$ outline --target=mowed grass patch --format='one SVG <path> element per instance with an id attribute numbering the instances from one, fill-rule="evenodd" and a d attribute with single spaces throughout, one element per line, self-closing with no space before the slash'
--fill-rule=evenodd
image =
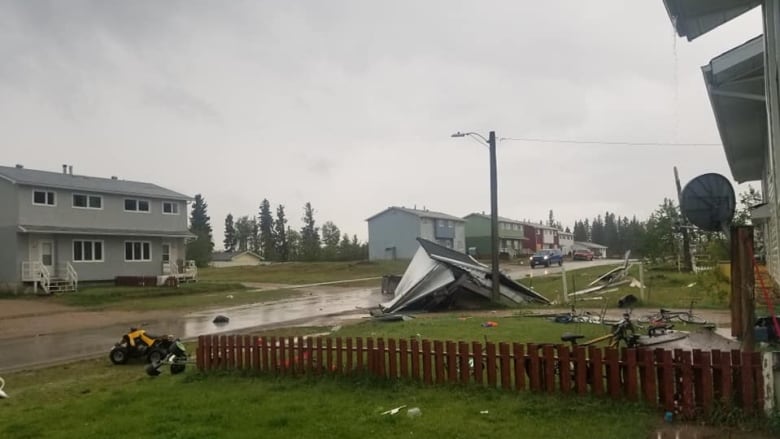
<path id="1" fill-rule="evenodd" d="M 698 273 L 683 273 L 672 269 L 645 265 L 643 269 L 643 277 L 645 288 L 645 300 L 637 303 L 634 307 L 672 307 L 676 309 L 684 309 L 689 307 L 692 300 L 695 301 L 694 308 L 728 308 L 730 285 L 726 279 L 714 271 Z M 538 269 L 533 273 L 533 277 L 525 277 L 517 280 L 531 287 L 548 298 L 559 303 L 563 303 L 563 282 L 561 273 L 544 275 L 544 269 Z M 614 308 L 621 297 L 631 294 L 641 299 L 641 289 L 625 284 L 615 287 L 610 287 L 599 292 L 570 298 L 582 302 L 582 307 L 601 307 L 601 302 L 597 300 L 582 300 L 601 296 L 605 298 L 608 307 Z M 618 265 L 611 265 L 579 269 L 566 272 L 567 280 L 567 289 L 569 293 L 588 288 L 588 285 L 600 276 Z M 629 271 L 629 275 L 638 280 L 640 277 L 638 264 L 634 264 Z"/>
<path id="2" fill-rule="evenodd" d="M 380 261 L 374 262 L 364 261 L 352 262 L 298 262 L 276 263 L 268 265 L 215 268 L 204 268 L 199 270 L 200 279 L 208 281 L 245 282 L 295 284 L 299 285 L 376 277 L 380 277 L 386 274 L 402 275 L 410 261 Z"/>
<path id="3" fill-rule="evenodd" d="M 211 306 L 234 305 L 277 300 L 302 294 L 293 290 L 251 290 L 239 283 L 218 283 L 198 282 L 183 284 L 177 287 L 148 287 L 102 286 L 98 285 L 82 287 L 79 291 L 66 293 L 52 297 L 36 297 L 35 300 L 49 300 L 66 305 L 98 310 L 106 309 L 143 311 L 148 310 L 200 308 Z"/>
<path id="4" fill-rule="evenodd" d="M 141 366 L 112 366 L 102 359 L 5 376 L 10 399 L 0 401 L 0 437 L 27 438 L 65 438 L 152 437 L 162 435 L 177 438 L 224 437 L 237 438 L 326 438 L 396 438 L 400 437 L 499 438 L 534 437 L 557 438 L 584 437 L 616 438 L 647 437 L 657 423 L 659 414 L 640 405 L 585 397 L 563 397 L 469 387 L 425 387 L 410 383 L 379 381 L 365 377 L 308 379 L 242 375 L 238 373 L 210 374 L 203 375 L 190 368 L 182 375 L 172 376 L 167 373 L 157 378 L 146 377 Z M 411 419 L 403 408 L 396 416 L 382 416 L 382 412 L 402 405 L 420 408 L 421 416 Z"/>

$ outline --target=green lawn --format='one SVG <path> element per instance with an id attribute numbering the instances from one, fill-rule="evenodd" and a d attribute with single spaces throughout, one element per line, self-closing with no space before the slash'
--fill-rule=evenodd
<path id="1" fill-rule="evenodd" d="M 249 289 L 239 283 L 220 283 L 199 282 L 183 284 L 178 287 L 131 287 L 107 285 L 82 286 L 78 291 L 53 296 L 13 295 L 3 295 L 3 299 L 19 299 L 44 301 L 93 310 L 122 310 L 141 311 L 171 309 L 193 309 L 250 303 L 257 303 L 287 298 L 302 294 L 301 291 L 293 290 L 263 289 Z"/>
<path id="2" fill-rule="evenodd" d="M 645 301 L 636 306 L 687 308 L 692 300 L 696 300 L 695 307 L 710 308 L 727 308 L 730 286 L 727 280 L 713 272 L 696 273 L 681 273 L 673 270 L 644 266 Z M 561 274 L 542 275 L 543 269 L 534 270 L 534 276 L 517 279 L 523 284 L 532 286 L 536 290 L 552 300 L 561 301 L 563 289 Z M 575 270 L 566 271 L 568 292 L 585 289 L 589 283 L 615 266 L 600 266 Z M 619 298 L 631 293 L 640 299 L 640 288 L 621 285 L 614 291 L 610 291 L 602 295 L 607 299 L 608 307 L 615 308 Z M 636 263 L 630 270 L 629 274 L 639 280 L 639 267 Z M 600 301 L 585 301 L 587 307 L 600 307 Z M 599 293 L 580 296 L 580 298 L 597 297 Z"/>
<path id="3" fill-rule="evenodd" d="M 497 438 L 537 437 L 554 438 L 586 437 L 612 438 L 647 437 L 659 420 L 658 413 L 639 405 L 576 397 L 567 398 L 475 388 L 445 387 L 423 387 L 412 383 L 380 382 L 365 377 L 332 379 L 277 378 L 269 376 L 243 376 L 239 374 L 198 374 L 192 367 L 180 376 L 163 375 L 154 379 L 145 376 L 141 365 L 113 366 L 104 358 L 41 370 L 8 375 L 6 389 L 12 398 L 0 402 L 0 438 L 68 438 L 143 437 L 200 438 L 206 437 L 255 438 L 396 438 L 400 437 Z M 419 408 L 422 416 L 410 419 L 404 410 L 395 416 L 381 416 L 382 412 L 402 405 Z"/>
<path id="4" fill-rule="evenodd" d="M 207 281 L 247 282 L 293 284 L 308 284 L 365 278 L 380 277 L 386 274 L 403 274 L 409 261 L 382 261 L 374 262 L 362 261 L 356 262 L 298 262 L 278 263 L 265 266 L 253 266 L 218 268 L 204 268 L 199 270 L 199 279 Z"/>

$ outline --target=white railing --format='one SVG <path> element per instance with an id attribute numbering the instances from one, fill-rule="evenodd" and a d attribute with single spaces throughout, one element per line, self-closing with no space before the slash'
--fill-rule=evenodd
<path id="1" fill-rule="evenodd" d="M 164 262 L 163 265 L 163 275 L 175 275 L 179 274 L 179 270 L 178 265 L 174 262 L 170 261 L 168 262 Z"/>
<path id="2" fill-rule="evenodd" d="M 185 267 L 184 272 L 186 275 L 192 279 L 196 279 L 197 278 L 198 270 L 197 266 L 194 260 L 187 260 L 185 263 Z"/>
<path id="3" fill-rule="evenodd" d="M 73 291 L 77 291 L 78 285 L 78 274 L 75 269 L 70 262 L 66 262 L 66 279 L 69 283 Z"/>
<path id="4" fill-rule="evenodd" d="M 50 292 L 51 274 L 48 268 L 39 261 L 22 261 L 22 278 L 23 282 L 33 282 L 36 291 L 39 284 L 47 294 Z"/>

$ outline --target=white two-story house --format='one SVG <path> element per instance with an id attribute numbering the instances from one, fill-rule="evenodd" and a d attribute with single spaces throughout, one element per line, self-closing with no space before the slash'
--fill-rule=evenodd
<path id="1" fill-rule="evenodd" d="M 187 224 L 187 203 L 191 197 L 153 184 L 119 179 L 115 177 L 103 178 L 75 175 L 64 166 L 62 173 L 28 169 L 17 165 L 13 167 L 0 166 L 0 274 L 0 288 L 14 289 L 24 282 L 46 291 L 72 288 L 77 281 L 112 280 L 119 276 L 155 276 L 180 272 L 185 260 L 185 241 L 191 237 Z"/>

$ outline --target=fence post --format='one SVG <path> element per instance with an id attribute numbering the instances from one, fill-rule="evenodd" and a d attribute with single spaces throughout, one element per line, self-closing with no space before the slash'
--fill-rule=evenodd
<path id="1" fill-rule="evenodd" d="M 336 362 L 336 369 L 338 374 L 344 374 L 344 350 L 343 341 L 341 337 L 336 337 L 336 349 L 337 353 Z"/>
<path id="2" fill-rule="evenodd" d="M 266 373 L 270 371 L 269 362 L 270 362 L 269 355 L 269 346 L 270 340 L 264 336 L 260 338 L 261 345 L 262 363 L 262 371 Z"/>
<path id="3" fill-rule="evenodd" d="M 637 351 L 633 348 L 629 348 L 624 351 L 626 378 L 626 394 L 629 400 L 634 401 L 638 400 L 637 370 Z"/>
<path id="4" fill-rule="evenodd" d="M 584 395 L 587 393 L 587 380 L 588 362 L 586 356 L 586 348 L 582 346 L 577 346 L 575 349 L 575 355 L 576 361 L 575 366 L 577 394 Z"/>
<path id="5" fill-rule="evenodd" d="M 455 342 L 451 341 L 446 341 L 447 375 L 449 383 L 457 383 L 458 379 L 457 372 L 457 346 Z"/>
<path id="6" fill-rule="evenodd" d="M 683 416 L 688 419 L 692 418 L 695 412 L 694 391 L 694 383 L 695 383 L 691 352 L 689 351 L 683 351 L 681 354 L 681 358 L 677 357 L 681 365 L 681 389 L 679 389 L 681 396 L 681 404 Z"/>
<path id="7" fill-rule="evenodd" d="M 386 357 L 385 344 L 384 339 L 380 337 L 377 339 L 377 343 L 376 348 L 374 352 L 374 367 L 376 371 L 376 376 L 380 377 L 385 378 L 385 371 Z"/>
<path id="8" fill-rule="evenodd" d="M 368 372 L 372 375 L 376 375 L 374 356 L 375 352 L 374 351 L 374 341 L 372 337 L 366 337 L 366 363 Z"/>
<path id="9" fill-rule="evenodd" d="M 227 370 L 228 355 L 227 342 L 227 337 L 224 335 L 219 335 L 219 346 L 220 360 L 219 364 L 221 370 Z"/>
<path id="10" fill-rule="evenodd" d="M 360 337 L 356 337 L 356 368 L 362 373 L 364 370 L 364 365 L 363 352 L 364 354 L 363 345 L 363 339 Z"/>
<path id="11" fill-rule="evenodd" d="M 443 342 L 440 340 L 435 340 L 433 345 L 434 347 L 434 356 L 435 360 L 434 364 L 435 370 L 435 384 L 442 384 L 445 382 L 444 375 L 444 355 Z"/>
<path id="12" fill-rule="evenodd" d="M 544 382 L 545 390 L 549 393 L 555 393 L 555 365 L 554 346 L 547 344 L 543 346 L 544 370 Z"/>
<path id="13" fill-rule="evenodd" d="M 696 407 L 704 407 L 703 396 L 703 388 L 704 384 L 703 382 L 702 363 L 703 351 L 700 349 L 695 349 L 692 351 L 693 365 L 694 402 Z"/>
<path id="14" fill-rule="evenodd" d="M 270 343 L 269 347 L 270 351 L 271 372 L 278 373 L 279 369 L 279 362 L 277 349 L 278 347 L 278 339 L 273 335 L 270 339 Z"/>
<path id="15" fill-rule="evenodd" d="M 200 373 L 204 371 L 205 341 L 206 337 L 202 335 L 198 337 L 198 345 L 196 349 L 196 366 Z"/>
<path id="16" fill-rule="evenodd" d="M 354 360 L 354 352 L 353 339 L 350 337 L 346 339 L 346 370 L 348 374 L 354 374 L 353 358 Z"/>
<path id="17" fill-rule="evenodd" d="M 606 348 L 606 355 L 608 386 L 608 391 L 612 399 L 619 399 L 621 395 L 620 378 L 620 366 L 617 349 L 613 348 Z"/>
<path id="18" fill-rule="evenodd" d="M 408 343 L 406 339 L 399 339 L 399 351 L 400 377 L 403 379 L 409 379 L 409 358 Z"/>
<path id="19" fill-rule="evenodd" d="M 237 335 L 236 338 L 236 355 L 237 369 L 242 370 L 244 369 L 244 359 L 245 355 L 244 350 L 245 346 L 244 339 L 244 335 Z"/>
<path id="20" fill-rule="evenodd" d="M 515 386 L 516 390 L 520 391 L 525 389 L 525 358 L 523 345 L 519 343 L 513 343 L 514 364 Z"/>
<path id="21" fill-rule="evenodd" d="M 596 396 L 601 396 L 604 392 L 603 366 L 602 357 L 603 359 L 602 350 L 590 345 L 588 351 L 591 367 L 591 376 L 589 377 L 591 381 L 591 389 Z"/>
<path id="22" fill-rule="evenodd" d="M 396 339 L 390 338 L 387 342 L 388 357 L 389 377 L 390 379 L 394 380 L 398 378 L 397 367 L 397 358 Z"/>
<path id="23" fill-rule="evenodd" d="M 333 369 L 334 361 L 333 340 L 330 336 L 326 340 L 326 365 L 325 370 L 327 373 L 331 373 Z"/>
<path id="24" fill-rule="evenodd" d="M 226 341 L 225 346 L 226 357 L 225 355 L 226 363 L 226 369 L 235 369 L 235 358 L 234 343 L 235 337 L 231 335 L 228 335 L 225 337 Z"/>
<path id="25" fill-rule="evenodd" d="M 642 365 L 640 369 L 640 377 L 642 384 L 642 390 L 645 401 L 654 406 L 658 406 L 658 399 L 656 381 L 656 377 L 657 377 L 653 351 L 646 349 L 640 351 L 642 358 Z"/>
<path id="26" fill-rule="evenodd" d="M 488 384 L 491 388 L 495 389 L 497 385 L 496 366 L 496 347 L 495 343 L 491 342 L 486 342 L 486 360 L 487 374 Z"/>
<path id="27" fill-rule="evenodd" d="M 712 413 L 714 394 L 713 379 L 711 359 L 711 352 L 705 351 L 701 353 L 699 367 L 702 387 L 696 390 L 698 399 L 699 391 L 701 394 L 701 399 L 702 405 L 706 414 Z M 693 367 L 697 367 L 695 363 Z"/>
<path id="28" fill-rule="evenodd" d="M 560 373 L 560 388 L 562 393 L 566 394 L 570 392 L 572 387 L 571 380 L 570 355 L 569 347 L 565 345 L 558 345 L 557 348 L 559 369 Z"/>
<path id="29" fill-rule="evenodd" d="M 277 344 L 277 358 L 278 366 L 280 374 L 284 375 L 288 374 L 289 370 L 289 361 L 286 357 L 287 352 L 287 348 L 286 343 L 287 337 L 283 336 L 279 336 Z"/>
<path id="30" fill-rule="evenodd" d="M 469 363 L 469 347 L 468 343 L 464 342 L 458 342 L 458 358 L 460 373 L 460 382 L 463 384 L 468 384 L 470 381 L 470 376 L 472 369 Z"/>
<path id="31" fill-rule="evenodd" d="M 501 387 L 506 390 L 511 389 L 510 353 L 509 348 L 509 344 L 505 342 L 501 342 L 499 345 L 500 363 L 501 383 Z"/>
<path id="32" fill-rule="evenodd" d="M 662 398 L 662 405 L 665 410 L 670 411 L 674 410 L 674 366 L 672 356 L 672 352 L 660 348 L 655 350 L 657 358 L 660 359 L 659 378 L 659 393 Z"/>
<path id="33" fill-rule="evenodd" d="M 479 342 L 472 342 L 472 353 L 474 361 L 474 376 L 476 384 L 483 385 L 483 362 L 482 347 Z"/>
<path id="34" fill-rule="evenodd" d="M 539 391 L 541 387 L 540 378 L 540 363 L 538 345 L 531 343 L 527 343 L 527 353 L 529 361 L 529 372 L 530 390 L 535 391 Z"/>
<path id="35" fill-rule="evenodd" d="M 430 340 L 424 339 L 422 342 L 422 354 L 423 376 L 423 382 L 428 385 L 432 384 L 431 356 L 431 344 Z"/>
<path id="36" fill-rule="evenodd" d="M 419 340 L 415 338 L 411 340 L 411 345 L 412 365 L 412 378 L 416 381 L 420 380 L 420 345 Z"/>

